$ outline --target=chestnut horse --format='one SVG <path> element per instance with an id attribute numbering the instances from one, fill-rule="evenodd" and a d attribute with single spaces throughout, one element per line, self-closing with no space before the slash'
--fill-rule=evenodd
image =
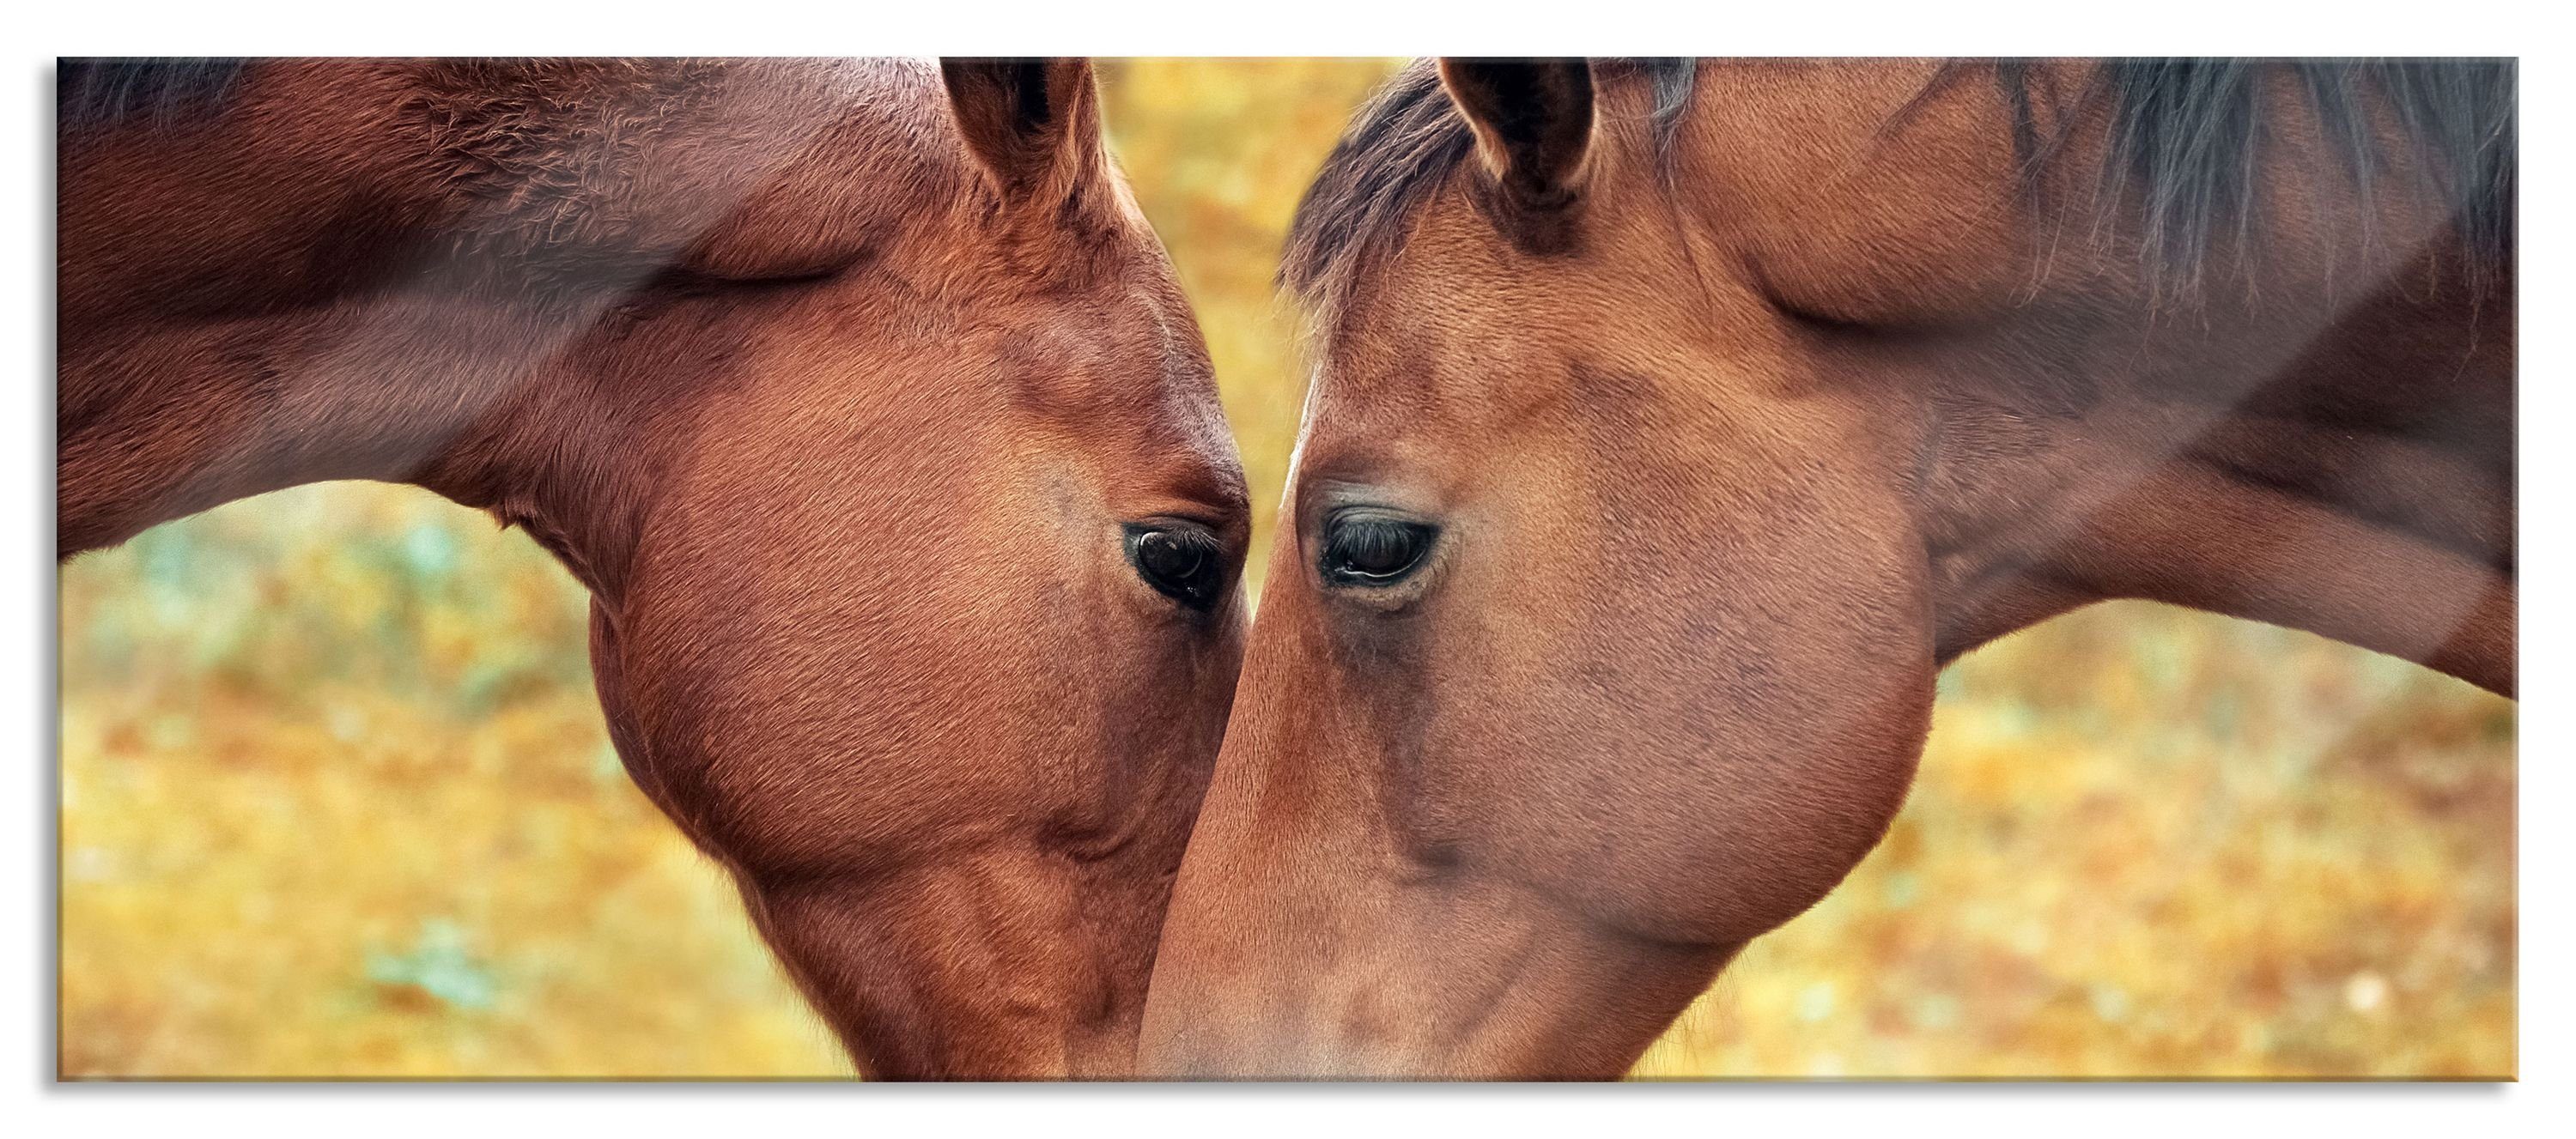
<path id="1" fill-rule="evenodd" d="M 1317 374 L 1236 709 L 1169 911 L 1140 1053 L 1147 1069 L 1176 1074 L 1606 1077 L 1622 1073 L 1735 953 L 1823 897 L 1881 837 L 1913 777 L 1941 666 L 1991 639 L 2105 598 L 2149 598 L 2318 632 L 2510 693 L 2514 685 L 2514 65 L 2508 63 L 2137 62 L 1448 62 L 1411 68 L 1364 111 L 1300 206 L 1284 275 L 1317 318 Z"/>
<path id="2" fill-rule="evenodd" d="M 616 747 L 640 787 L 736 880 L 758 927 L 869 1077 L 1052 1077 L 1126 1072 L 1168 885 L 1217 748 L 1240 656 L 1246 497 L 1199 333 L 1165 256 L 1107 157 L 1087 61 L 65 62 L 60 76 L 59 555 L 68 557 L 231 499 L 321 479 L 413 483 L 525 529 L 591 591 L 595 678 Z"/>

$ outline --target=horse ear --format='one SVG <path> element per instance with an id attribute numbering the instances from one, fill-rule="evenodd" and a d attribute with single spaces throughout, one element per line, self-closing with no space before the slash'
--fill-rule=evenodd
<path id="1" fill-rule="evenodd" d="M 1543 209 L 1566 205 L 1579 193 L 1584 159 L 1593 130 L 1593 84 L 1589 63 L 1585 59 L 1473 60 L 1442 58 L 1438 66 L 1442 83 L 1472 128 L 1481 161 L 1518 205 Z"/>
<path id="2" fill-rule="evenodd" d="M 941 59 L 941 71 L 954 116 L 968 148 L 1006 200 L 1059 199 L 1096 173 L 1102 146 L 1098 95 L 1091 62 L 1085 58 L 1011 59 Z"/>

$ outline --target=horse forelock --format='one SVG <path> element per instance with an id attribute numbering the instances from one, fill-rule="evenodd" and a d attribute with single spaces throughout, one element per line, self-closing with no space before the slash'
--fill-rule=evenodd
<path id="1" fill-rule="evenodd" d="M 1425 58 L 1403 68 L 1354 117 L 1353 124 L 1336 145 L 1295 212 L 1283 257 L 1280 282 L 1321 309 L 1333 307 L 1367 265 L 1397 249 L 1412 218 L 1473 149 L 1473 134 L 1442 86 L 1434 61 Z M 1697 61 L 1681 57 L 1633 60 L 1653 86 L 1652 132 L 1660 149 L 1668 150 L 1690 101 Z"/>

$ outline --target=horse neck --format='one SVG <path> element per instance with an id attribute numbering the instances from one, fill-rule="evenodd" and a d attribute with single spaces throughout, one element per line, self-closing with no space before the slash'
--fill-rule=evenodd
<path id="1" fill-rule="evenodd" d="M 2010 349 L 2032 368 L 1948 369 L 1926 416 L 1935 459 L 1925 493 L 1942 661 L 2003 634 L 2094 601 L 2134 597 L 2299 628 L 2411 660 L 2509 695 L 2514 684 L 2513 299 L 2509 269 L 2494 292 L 2471 286 L 2453 249 L 2402 263 L 2374 289 L 2341 295 L 2251 291 L 2251 300 L 2078 334 L 2061 325 L 2031 335 L 2091 341 L 2088 351 L 2051 347 Z M 2042 362 L 2082 378 L 2028 378 Z"/>
<path id="2" fill-rule="evenodd" d="M 575 193 L 459 193 L 441 164 L 515 136 L 450 124 L 439 157 L 415 153 L 412 133 L 384 134 L 332 108 L 442 99 L 469 110 L 490 90 L 578 80 L 589 65 L 411 70 L 391 63 L 272 72 L 252 99 L 315 110 L 299 129 L 326 134 L 357 121 L 330 157 L 345 178 L 304 171 L 308 200 L 277 209 L 271 116 L 237 115 L 176 137 L 132 130 L 88 141 L 66 156 L 58 401 L 58 556 L 116 544 L 153 525 L 251 495 L 327 479 L 366 479 L 417 484 L 526 528 L 595 590 L 614 593 L 672 437 L 683 433 L 696 382 L 668 353 L 614 343 L 665 264 L 624 264 L 565 284 L 538 271 L 563 259 L 537 245 L 555 230 L 510 203 L 568 201 Z M 935 72 L 908 63 L 776 61 L 749 67 L 728 107 L 795 140 L 698 178 L 742 196 L 719 196 L 698 224 L 731 226 L 722 259 L 793 260 L 805 242 L 871 249 L 882 270 L 939 261 L 911 249 L 955 219 L 921 201 L 956 181 L 965 160 L 945 134 Z M 334 199 L 336 186 L 389 184 L 414 186 L 419 200 Z M 693 349 L 747 330 L 748 318 L 689 337 Z M 720 143 L 729 124 L 717 116 L 691 128 Z M 778 210 L 799 205 L 832 223 L 820 228 Z M 542 186 L 569 176 L 538 165 L 526 175 Z M 613 202 L 595 212 L 615 218 L 637 212 Z M 792 158 L 824 167 L 773 167 Z M 633 180 L 605 177 L 602 193 Z"/>
<path id="3" fill-rule="evenodd" d="M 585 468 L 645 461 L 650 433 L 610 442 L 622 424 L 621 402 L 603 398 L 552 361 L 576 338 L 584 313 L 537 315 L 455 299 L 412 298 L 229 321 L 133 325 L 115 333 L 65 328 L 58 464 L 58 553 L 64 557 L 122 541 L 150 526 L 252 495 L 322 480 L 362 479 L 419 484 L 512 521 L 534 521 L 541 503 L 565 534 L 609 527 L 615 517 L 564 499 L 567 488 L 627 485 Z"/>

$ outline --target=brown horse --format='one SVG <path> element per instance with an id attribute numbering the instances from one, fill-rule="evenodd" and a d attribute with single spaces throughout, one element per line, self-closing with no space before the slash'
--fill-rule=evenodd
<path id="1" fill-rule="evenodd" d="M 761 932 L 871 1077 L 1044 1077 L 1128 1071 L 1162 905 L 1220 736 L 1240 656 L 1245 492 L 1199 334 L 1164 254 L 1107 158 L 1087 62 L 277 61 L 234 65 L 65 62 L 60 75 L 59 552 L 65 558 L 228 500 L 317 479 L 411 482 L 526 529 L 593 592 L 592 653 L 612 738 L 637 784 L 736 879 Z"/>
<path id="2" fill-rule="evenodd" d="M 2510 693 L 2514 676 L 2514 69 L 2510 63 L 2141 62 L 1451 62 L 1407 71 L 1363 113 L 1301 205 L 1284 273 L 1318 318 L 1318 369 L 1237 708 L 1173 900 L 1144 1029 L 1148 1069 L 1195 1074 L 1604 1077 L 1621 1073 L 1745 943 L 1816 903 L 1879 840 L 1911 781 L 1941 665 L 1991 639 L 2104 598 L 2151 598 L 2319 632 Z"/>

